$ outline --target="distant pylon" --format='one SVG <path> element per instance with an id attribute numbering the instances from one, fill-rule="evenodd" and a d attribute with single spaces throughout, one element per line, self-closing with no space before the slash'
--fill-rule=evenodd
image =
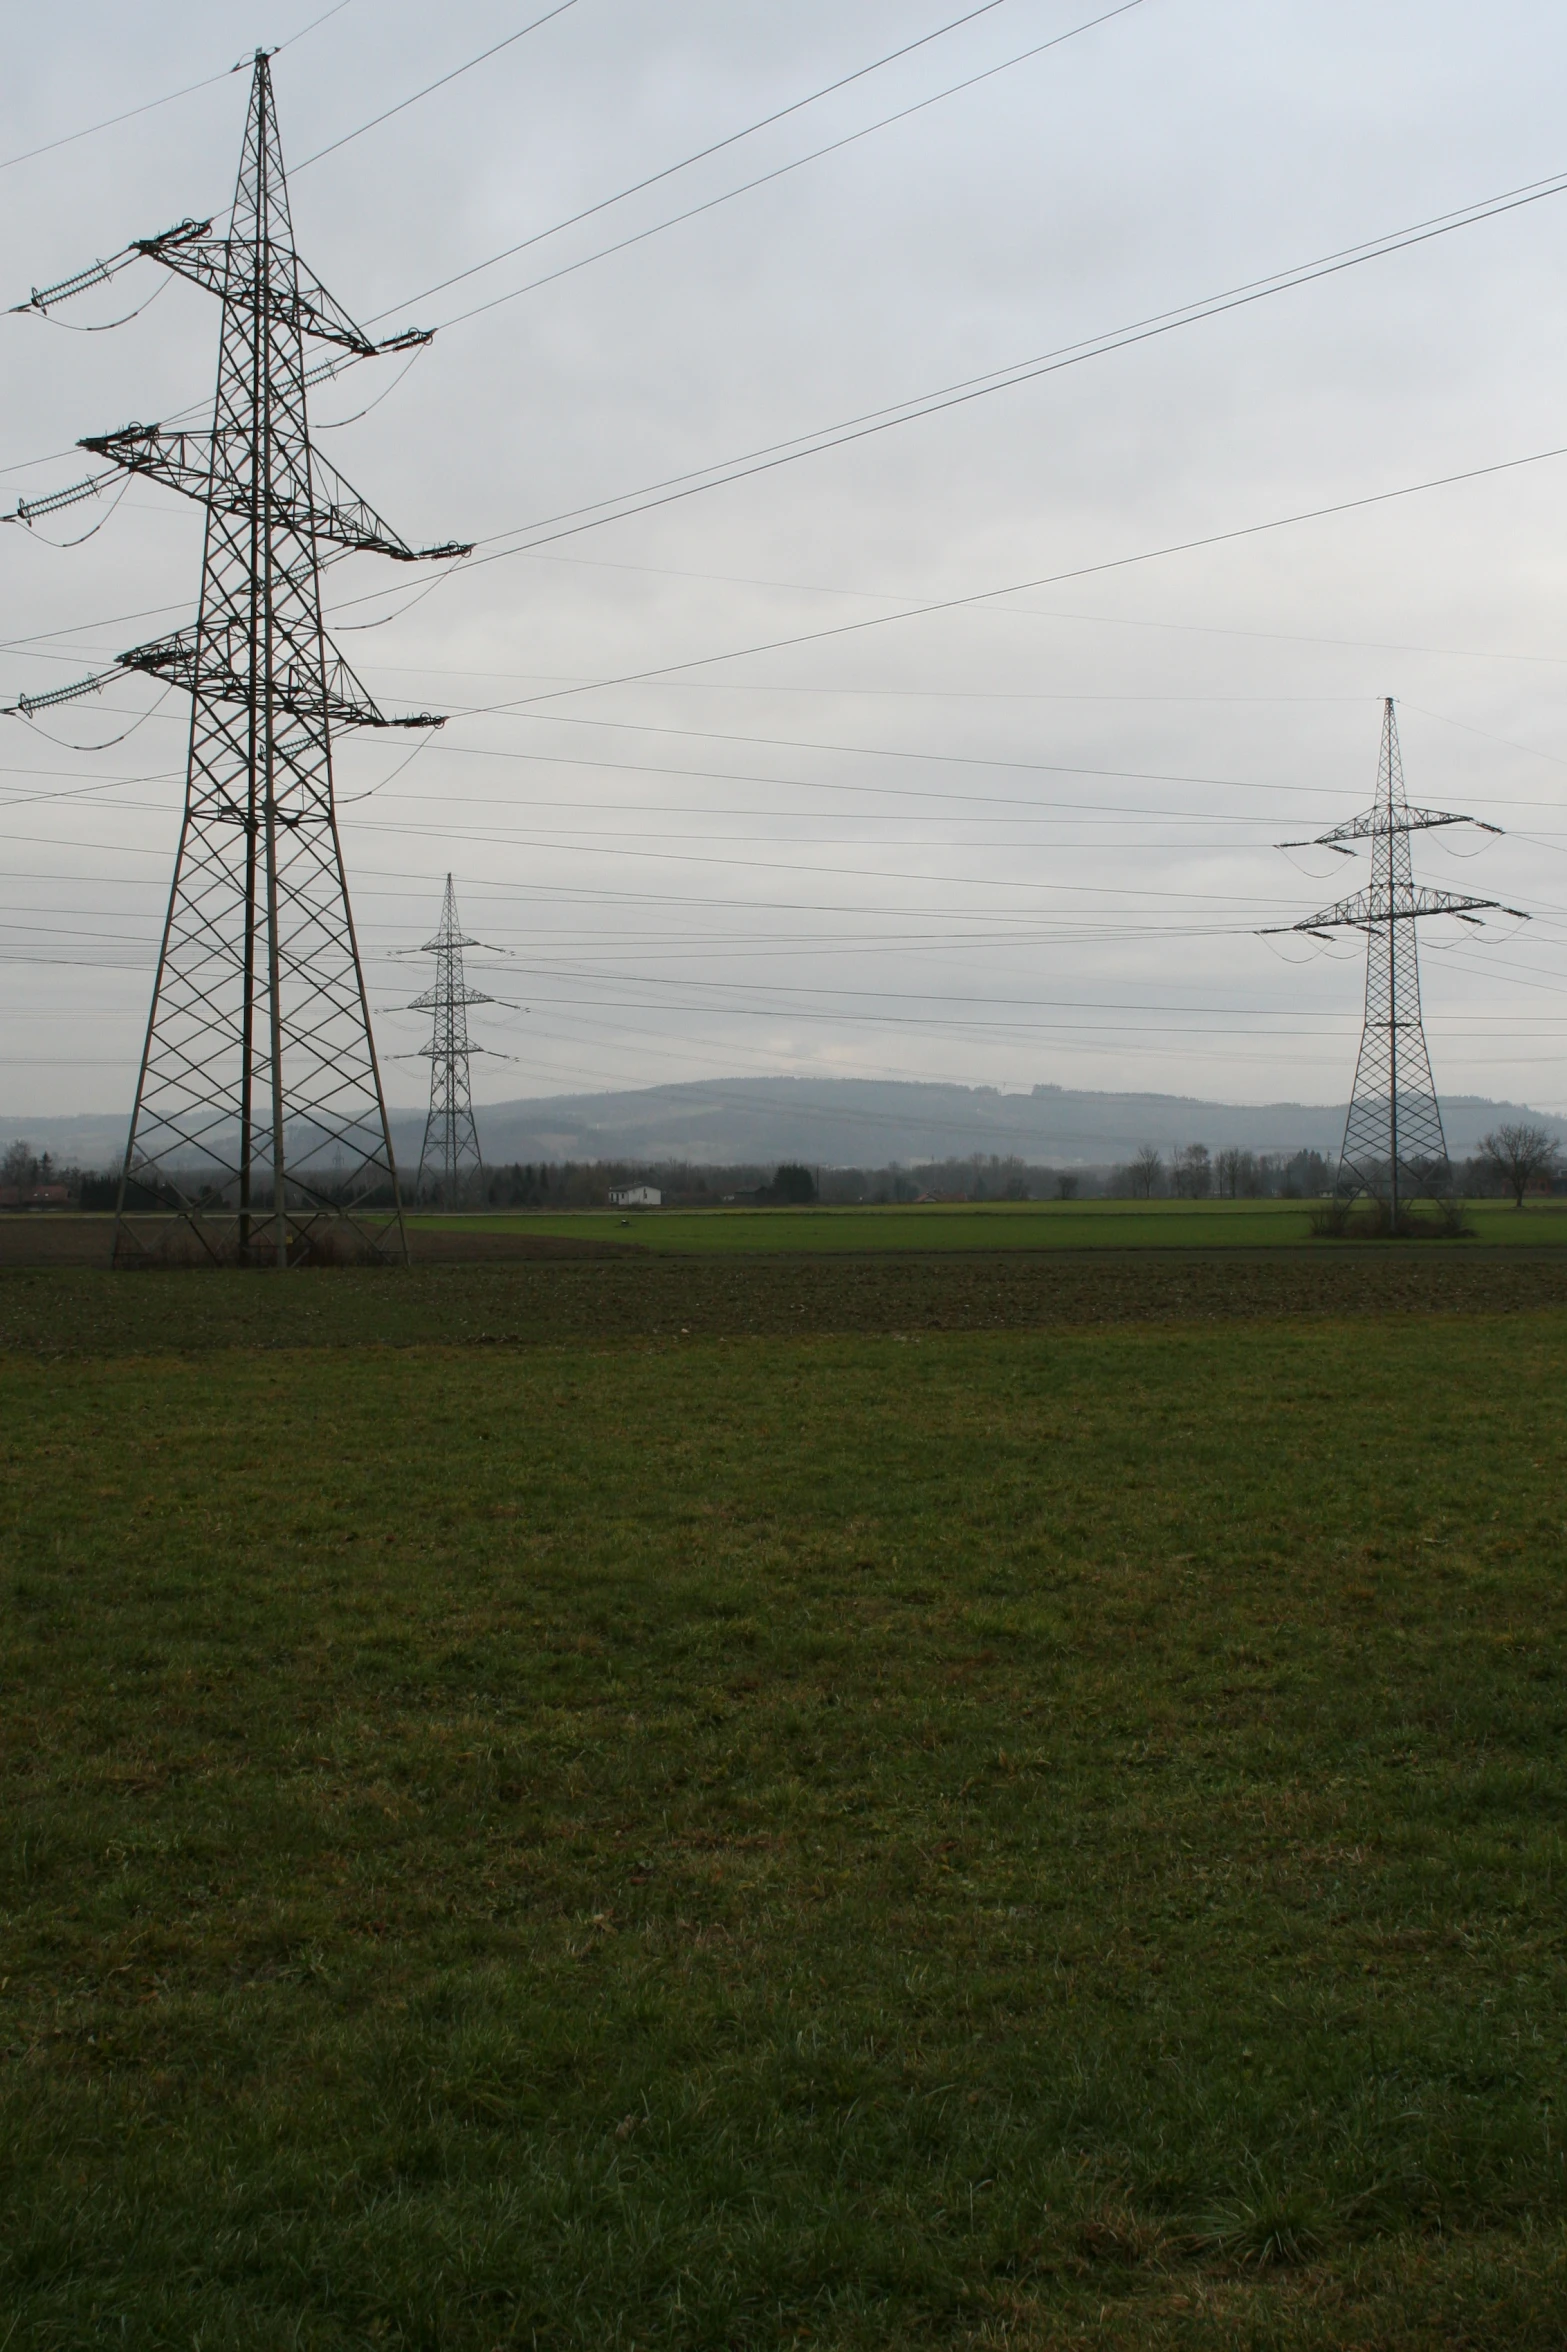
<path id="1" fill-rule="evenodd" d="M 422 1198 L 426 1171 L 438 1168 L 443 1206 L 457 1207 L 464 1177 L 482 1169 L 482 1157 L 471 1100 L 469 1060 L 472 1053 L 486 1050 L 469 1041 L 466 1013 L 469 1005 L 494 1002 L 491 997 L 466 987 L 462 950 L 478 942 L 461 931 L 451 873 L 447 875 L 439 930 L 422 952 L 436 956 L 436 985 L 414 1000 L 410 1009 L 433 1012 L 432 1039 L 420 1052 L 431 1061 L 430 1100 L 416 1186 L 416 1198 Z"/>
<path id="2" fill-rule="evenodd" d="M 1412 832 L 1469 823 L 1495 835 L 1500 828 L 1463 815 L 1413 808 L 1407 802 L 1393 698 L 1385 699 L 1375 806 L 1309 842 L 1281 843 L 1284 848 L 1322 846 L 1350 856 L 1349 842 L 1372 841 L 1371 886 L 1294 925 L 1267 927 L 1322 936 L 1337 928 L 1357 928 L 1367 935 L 1364 1029 L 1341 1152 L 1338 1189 L 1351 1197 L 1387 1195 L 1395 1229 L 1402 1202 L 1447 1182 L 1448 1154 L 1423 1026 L 1415 924 L 1420 918 L 1445 914 L 1471 924 L 1500 902 L 1414 885 L 1410 839 Z"/>
<path id="3" fill-rule="evenodd" d="M 205 507 L 203 572 L 196 625 L 120 655 L 117 669 L 18 703 L 21 714 L 96 689 L 127 670 L 169 682 L 193 696 L 185 810 L 120 1188 L 114 1259 L 125 1264 L 148 1254 L 137 1206 L 174 1210 L 210 1257 L 287 1266 L 319 1250 L 323 1226 L 344 1228 L 351 1253 L 406 1257 L 395 1165 L 335 819 L 332 738 L 341 727 L 438 727 L 432 716 L 385 718 L 323 630 L 321 568 L 344 551 L 376 552 L 401 562 L 466 554 L 458 543 L 415 549 L 390 528 L 314 449 L 307 420 L 307 387 L 357 361 L 429 343 L 421 330 L 377 342 L 351 320 L 296 253 L 267 52 L 256 52 L 233 215 L 225 233 L 190 220 L 18 306 L 42 312 L 146 257 L 219 297 L 222 316 L 215 409 L 210 432 L 136 424 L 82 443 L 113 466 L 177 490 Z M 20 521 L 94 494 L 114 476 L 104 472 L 17 513 Z"/>

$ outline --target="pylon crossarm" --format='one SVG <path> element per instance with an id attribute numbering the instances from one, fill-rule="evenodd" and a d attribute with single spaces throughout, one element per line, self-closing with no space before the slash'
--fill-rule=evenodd
<path id="1" fill-rule="evenodd" d="M 307 367 L 302 378 L 303 387 L 308 392 L 325 383 L 333 382 L 367 358 L 398 355 L 422 349 L 434 341 L 434 330 L 410 329 L 376 344 L 369 351 L 333 349 Z"/>
<path id="2" fill-rule="evenodd" d="M 1401 888 L 1396 891 L 1390 913 L 1396 919 L 1444 914 L 1462 917 L 1497 909 L 1500 902 L 1419 886 Z"/>
<path id="3" fill-rule="evenodd" d="M 1518 912 L 1497 902 L 1429 888 L 1403 885 L 1390 893 L 1386 888 L 1359 892 L 1291 925 L 1262 927 L 1258 935 L 1282 935 L 1288 933 L 1320 933 L 1336 928 L 1381 928 L 1390 923 L 1444 914 L 1469 921 L 1485 911 Z"/>
<path id="4" fill-rule="evenodd" d="M 1333 928 L 1349 926 L 1361 928 L 1371 917 L 1370 893 L 1362 891 L 1312 916 L 1288 925 L 1260 927 L 1259 936 L 1285 935 L 1293 933 L 1325 933 Z"/>
<path id="5" fill-rule="evenodd" d="M 1390 817 L 1387 807 L 1380 805 L 1331 829 L 1322 835 L 1278 844 L 1281 849 L 1313 847 L 1338 848 L 1342 843 L 1456 825 L 1466 824 L 1493 835 L 1501 835 L 1503 828 L 1470 816 L 1404 806 L 1395 807 Z"/>
<path id="6" fill-rule="evenodd" d="M 132 423 L 107 435 L 85 437 L 78 445 L 128 471 L 151 479 L 219 512 L 249 516 L 253 502 L 252 488 L 234 459 L 248 446 L 240 427 L 227 427 L 215 438 L 214 433 Z M 276 490 L 266 504 L 273 521 L 303 537 L 313 536 L 350 551 L 381 553 L 397 561 L 446 560 L 472 553 L 471 543 L 450 542 L 418 550 L 409 545 L 328 462 L 313 453 L 312 485 L 321 496 L 310 502 Z M 109 476 L 95 478 L 7 519 L 25 519 L 88 494 Z M 225 462 L 214 465 L 215 447 Z"/>
<path id="7" fill-rule="evenodd" d="M 420 348 L 433 341 L 434 330 L 409 329 L 380 342 L 358 326 L 297 255 L 293 257 L 293 283 L 288 292 L 286 323 L 312 336 L 363 357 L 373 357 L 403 350 Z"/>
<path id="8" fill-rule="evenodd" d="M 12 315 L 34 312 L 43 315 L 81 293 L 109 283 L 133 262 L 146 257 L 163 259 L 174 246 L 207 237 L 212 227 L 211 220 L 198 222 L 189 217 L 155 238 L 134 241 L 108 261 L 96 260 L 82 270 L 46 288 L 33 288 L 27 301 L 11 306 Z"/>
<path id="9" fill-rule="evenodd" d="M 329 643 L 328 649 L 332 656 L 326 672 L 326 684 L 329 713 L 335 725 L 354 725 L 378 728 L 440 728 L 446 723 L 444 715 L 426 713 L 390 718 L 383 714 L 342 657 Z"/>
<path id="10" fill-rule="evenodd" d="M 297 255 L 285 250 L 272 240 L 273 267 L 261 306 L 274 325 L 311 336 L 365 358 L 379 355 L 384 348 L 406 348 L 419 340 L 429 340 L 433 331 L 411 330 L 384 346 L 358 326 Z M 225 300 L 233 298 L 235 277 L 257 280 L 252 240 L 210 236 L 211 222 L 182 225 L 182 229 L 151 240 L 134 241 L 129 254 L 157 260 L 182 277 Z"/>
<path id="11" fill-rule="evenodd" d="M 219 639 L 208 639 L 198 656 L 197 631 L 187 628 L 130 650 L 119 657 L 119 668 L 163 678 L 206 701 L 250 708 L 255 692 L 250 667 L 234 660 Z M 273 711 L 310 723 L 325 719 L 335 727 L 400 728 L 438 728 L 446 723 L 443 715 L 426 713 L 394 718 L 383 714 L 343 660 L 337 658 L 327 671 L 324 694 L 310 675 L 296 679 L 285 673 L 273 683 Z M 69 690 L 59 689 L 47 700 L 70 699 L 72 694 L 94 690 L 116 673 L 111 672 Z M 41 707 L 40 698 L 27 698 L 31 707 Z"/>

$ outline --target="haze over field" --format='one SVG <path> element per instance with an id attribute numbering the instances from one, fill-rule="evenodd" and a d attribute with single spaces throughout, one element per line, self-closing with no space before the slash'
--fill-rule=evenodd
<path id="1" fill-rule="evenodd" d="M 935 1 L 583 1 L 358 137 L 354 134 L 527 21 L 513 6 L 171 0 L 155 17 L 88 0 L 13 19 L 0 110 L 6 303 L 232 189 L 251 48 L 271 41 L 299 245 L 356 316 L 444 329 L 395 389 L 391 364 L 318 391 L 314 414 L 346 476 L 414 540 L 502 537 L 435 587 L 355 558 L 330 578 L 333 627 L 386 707 L 454 714 L 426 749 L 365 737 L 339 747 L 344 840 L 390 1093 L 411 1114 L 423 1085 L 420 963 L 450 865 L 493 1006 L 475 1017 L 480 1100 L 776 1076 L 919 1080 L 1337 1102 L 1348 1091 L 1361 1012 L 1359 943 L 1261 940 L 1362 878 L 1346 861 L 1274 847 L 1364 807 L 1375 776 L 1379 696 L 1397 693 L 1412 798 L 1506 825 L 1417 842 L 1422 876 L 1529 909 L 1533 922 L 1423 941 L 1431 1046 L 1441 1088 L 1567 1107 L 1561 1034 L 1567 459 L 1122 569 L 1147 551 L 1532 455 L 1561 443 L 1567 200 L 1552 197 L 1303 288 L 811 459 L 518 551 L 523 527 L 1046 352 L 1561 170 L 1567 17 L 1543 1 L 1149 0 L 1024 60 L 1103 11 L 1064 0 L 1012 0 L 573 227 L 556 226 L 962 14 Z M 0 735 L 11 879 L 0 930 L 0 1105 L 30 1122 L 129 1098 L 177 830 L 186 709 L 134 682 Z M 210 400 L 216 311 L 143 265 L 62 317 L 84 327 L 158 301 L 115 335 L 4 316 L 6 504 L 77 478 L 76 437 Z M 85 545 L 97 508 L 0 535 L 0 698 L 65 682 L 191 612 L 200 514 L 138 483 Z M 207 77 L 205 87 L 89 138 L 51 142 Z M 1044 584 L 915 619 L 899 612 L 1021 582 Z"/>

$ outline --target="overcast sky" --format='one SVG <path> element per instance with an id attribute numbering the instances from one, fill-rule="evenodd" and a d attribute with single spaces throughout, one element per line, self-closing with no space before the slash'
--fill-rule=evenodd
<path id="1" fill-rule="evenodd" d="M 299 250 L 356 317 L 445 328 L 414 366 L 377 361 L 315 396 L 330 458 L 411 539 L 501 541 L 440 579 L 356 557 L 329 575 L 342 649 L 387 708 L 453 714 L 411 762 L 407 735 L 344 739 L 338 769 L 349 874 L 383 1054 L 412 1054 L 424 1023 L 407 1012 L 449 867 L 493 1009 L 474 1016 L 480 1100 L 766 1071 L 1145 1088 L 1235 1100 L 1344 1099 L 1362 1013 L 1359 946 L 1262 939 L 1364 879 L 1346 860 L 1273 846 L 1347 817 L 1372 797 L 1383 695 L 1397 696 L 1411 798 L 1505 826 L 1416 840 L 1420 877 L 1530 910 L 1533 922 L 1422 929 L 1427 1026 L 1439 1087 L 1567 1108 L 1562 965 L 1567 915 L 1567 456 L 1184 554 L 1091 568 L 1567 444 L 1566 194 L 874 436 L 512 553 L 506 535 L 1048 353 L 1567 169 L 1567 13 L 1520 0 L 1149 0 L 1018 63 L 1114 0 L 1011 0 L 571 228 L 557 224 L 964 14 L 963 0 L 586 0 L 303 170 L 307 159 L 542 14 L 550 0 L 348 0 L 339 8 L 172 0 L 156 13 L 60 0 L 11 20 L 0 162 L 216 75 L 177 100 L 0 170 L 8 301 L 231 196 L 248 84 L 225 69 L 271 42 Z M 130 681 L 97 699 L 1 728 L 0 1111 L 128 1109 L 181 804 L 187 704 Z M 210 402 L 216 305 L 179 282 L 114 334 L 65 331 L 120 318 L 161 286 L 145 263 L 45 321 L 4 316 L 4 505 L 77 478 L 76 436 Z M 199 512 L 135 484 L 92 538 L 99 506 L 0 534 L 0 690 L 53 686 L 187 617 L 198 581 Z M 931 97 L 938 101 L 672 227 L 659 225 Z M 904 611 L 1030 580 L 1054 583 L 914 619 Z M 392 1100 L 417 1102 L 427 1065 L 391 1058 Z M 426 293 L 525 239 L 525 253 Z"/>

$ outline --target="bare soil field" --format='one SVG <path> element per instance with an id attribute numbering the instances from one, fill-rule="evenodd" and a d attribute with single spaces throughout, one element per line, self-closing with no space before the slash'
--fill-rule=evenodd
<path id="1" fill-rule="evenodd" d="M 583 1235 L 503 1230 L 485 1226 L 409 1224 L 410 1256 L 416 1264 L 466 1263 L 473 1264 L 541 1259 L 604 1258 L 639 1254 L 637 1245 L 590 1232 Z M 110 1215 L 14 1214 L 0 1216 L 0 1268 L 108 1266 L 114 1222 Z"/>

